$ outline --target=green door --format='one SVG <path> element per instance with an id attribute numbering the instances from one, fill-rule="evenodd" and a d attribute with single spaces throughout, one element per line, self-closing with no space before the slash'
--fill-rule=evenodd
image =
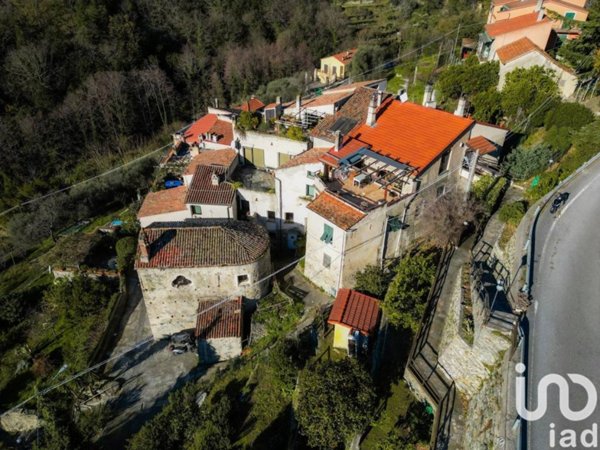
<path id="1" fill-rule="evenodd" d="M 263 168 L 265 167 L 265 163 L 264 150 L 257 148 L 245 148 L 245 157 L 248 162 L 252 164 L 256 167 Z"/>
<path id="2" fill-rule="evenodd" d="M 291 159 L 291 156 L 287 154 L 283 153 L 278 153 L 279 157 L 279 166 L 283 165 L 285 163 Z"/>

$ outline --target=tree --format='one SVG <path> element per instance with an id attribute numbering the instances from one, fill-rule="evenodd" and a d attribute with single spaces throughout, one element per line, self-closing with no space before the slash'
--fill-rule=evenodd
<path id="1" fill-rule="evenodd" d="M 359 46 L 354 56 L 350 65 L 350 74 L 354 80 L 372 79 L 380 76 L 385 72 L 383 67 L 385 56 L 384 51 L 381 47 L 374 45 L 365 45 L 363 46 Z"/>
<path id="2" fill-rule="evenodd" d="M 296 126 L 292 126 L 287 129 L 286 134 L 287 138 L 299 141 L 304 141 L 305 139 L 304 134 L 301 128 Z"/>
<path id="3" fill-rule="evenodd" d="M 590 4 L 588 19 L 577 26 L 581 27 L 581 35 L 576 39 L 568 41 L 561 46 L 558 52 L 559 56 L 563 58 L 579 73 L 585 73 L 594 70 L 596 74 L 600 73 L 594 63 L 596 60 L 594 57 L 600 45 L 600 4 L 594 2 Z"/>
<path id="4" fill-rule="evenodd" d="M 508 224 L 514 227 L 518 226 L 526 211 L 526 204 L 522 201 L 515 201 L 517 202 L 508 203 L 502 206 L 499 211 L 499 219 L 503 222 Z"/>
<path id="5" fill-rule="evenodd" d="M 239 129 L 244 130 L 255 130 L 258 125 L 260 120 L 257 115 L 253 114 L 252 112 L 246 111 L 242 111 L 238 119 L 236 124 Z"/>
<path id="6" fill-rule="evenodd" d="M 527 119 L 530 119 L 531 125 L 536 125 L 542 122 L 545 113 L 553 105 L 547 100 L 558 99 L 558 87 L 553 78 L 553 74 L 547 69 L 537 66 L 528 69 L 518 68 L 506 75 L 506 82 L 502 91 L 502 99 L 501 106 L 504 113 L 513 123 Z"/>
<path id="7" fill-rule="evenodd" d="M 12 293 L 0 297 L 0 324 L 2 324 L 3 328 L 18 324 L 24 317 L 25 311 L 25 300 L 23 295 L 16 293 Z"/>
<path id="8" fill-rule="evenodd" d="M 79 275 L 71 279 L 58 279 L 44 294 L 44 300 L 50 307 L 54 309 L 69 322 L 76 324 L 82 319 L 98 313 L 101 309 L 107 305 L 111 295 L 109 288 L 106 284 L 83 275 Z"/>
<path id="9" fill-rule="evenodd" d="M 495 87 L 476 94 L 471 98 L 471 104 L 474 110 L 473 114 L 473 118 L 479 121 L 493 123 L 497 123 L 500 118 L 502 113 L 501 108 L 501 102 L 502 98 L 501 93 L 497 91 Z"/>
<path id="10" fill-rule="evenodd" d="M 385 295 L 389 282 L 389 278 L 385 271 L 374 265 L 367 265 L 364 269 L 358 272 L 355 276 L 355 284 L 354 289 L 371 296 L 381 299 Z"/>
<path id="11" fill-rule="evenodd" d="M 433 261 L 433 255 L 425 255 L 421 253 L 405 256 L 396 267 L 396 274 L 390 284 L 386 295 L 381 305 L 383 310 L 391 324 L 416 332 L 422 319 L 425 309 L 427 296 L 435 277 L 435 267 Z"/>
<path id="12" fill-rule="evenodd" d="M 508 155 L 506 162 L 508 168 L 508 172 L 517 180 L 524 180 L 543 171 L 550 163 L 553 157 L 552 151 L 548 145 L 540 144 L 530 148 L 520 146 Z"/>
<path id="13" fill-rule="evenodd" d="M 594 113 L 588 108 L 578 103 L 566 102 L 561 102 L 548 111 L 544 120 L 544 126 L 548 131 L 553 127 L 565 127 L 574 130 L 578 130 L 582 127 L 594 121 L 595 117 Z"/>
<path id="14" fill-rule="evenodd" d="M 229 400 L 223 396 L 218 403 L 202 408 L 200 412 L 201 418 L 199 427 L 195 432 L 192 438 L 191 444 L 185 446 L 186 450 L 227 450 L 232 448 L 230 438 L 231 430 L 229 417 L 231 408 Z"/>
<path id="15" fill-rule="evenodd" d="M 301 372 L 298 387 L 298 398 L 296 404 L 296 415 L 301 433 L 307 437 L 308 444 L 312 447 L 333 449 L 350 442 L 353 437 L 367 426 L 373 416 L 373 411 L 376 397 L 371 377 L 359 364 L 356 360 L 345 358 L 338 361 L 331 361 L 319 362 Z"/>
<path id="16" fill-rule="evenodd" d="M 490 62 L 480 64 L 476 56 L 469 56 L 462 64 L 452 65 L 444 69 L 437 82 L 436 85 L 443 101 L 449 98 L 458 99 L 462 94 L 471 97 L 477 94 L 488 91 L 497 86 L 499 78 L 499 67 L 498 62 Z"/>
<path id="17" fill-rule="evenodd" d="M 464 200 L 465 195 L 463 191 L 455 190 L 448 192 L 437 198 L 424 201 L 422 208 L 422 213 L 419 219 L 419 223 L 422 228 L 422 233 L 430 243 L 439 247 L 444 247 L 449 244 L 456 245 L 465 229 L 465 222 L 475 222 L 482 211 L 480 203 L 473 199 Z"/>

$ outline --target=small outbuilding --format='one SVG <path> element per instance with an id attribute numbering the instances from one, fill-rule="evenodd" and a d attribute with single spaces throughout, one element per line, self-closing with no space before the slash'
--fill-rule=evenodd
<path id="1" fill-rule="evenodd" d="M 243 325 L 243 308 L 242 297 L 223 302 L 223 300 L 207 301 L 201 301 L 199 304 L 196 331 L 199 358 L 201 363 L 210 364 L 234 358 L 241 355 L 242 349 Z"/>
<path id="2" fill-rule="evenodd" d="M 341 288 L 338 292 L 328 319 L 328 323 L 334 325 L 334 340 L 333 344 L 334 348 L 345 349 L 349 355 L 354 356 L 367 353 L 371 343 L 376 337 L 381 315 L 379 300 L 351 289 Z"/>

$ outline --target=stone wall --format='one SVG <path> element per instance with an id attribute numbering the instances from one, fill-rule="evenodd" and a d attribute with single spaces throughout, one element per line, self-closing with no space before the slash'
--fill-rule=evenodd
<path id="1" fill-rule="evenodd" d="M 241 355 L 242 349 L 242 341 L 241 337 L 229 337 L 224 338 L 200 340 L 198 344 L 199 348 L 198 351 L 201 364 L 210 364 L 231 359 Z"/>
<path id="2" fill-rule="evenodd" d="M 439 362 L 448 372 L 455 382 L 458 390 L 468 399 L 478 393 L 484 381 L 490 377 L 491 370 L 503 356 L 511 344 L 510 336 L 502 332 L 492 329 L 485 325 L 484 320 L 485 316 L 482 305 L 477 296 L 473 294 L 474 338 L 473 345 L 469 345 L 460 334 L 462 301 L 461 284 L 461 273 L 454 282 L 451 303 L 443 332 L 439 352 Z"/>
<path id="3" fill-rule="evenodd" d="M 270 253 L 268 250 L 259 260 L 252 264 L 237 266 L 209 267 L 173 269 L 137 269 L 150 324 L 155 338 L 160 338 L 184 330 L 196 329 L 196 317 L 199 301 L 230 298 L 241 296 L 250 299 L 259 299 L 268 293 L 270 284 L 268 279 L 255 285 L 255 283 L 270 273 Z M 173 286 L 173 281 L 180 276 L 184 277 L 192 283 L 178 287 Z M 240 282 L 239 276 L 247 276 L 246 280 Z"/>

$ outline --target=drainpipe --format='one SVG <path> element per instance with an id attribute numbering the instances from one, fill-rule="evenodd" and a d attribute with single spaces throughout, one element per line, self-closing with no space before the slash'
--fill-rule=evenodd
<path id="1" fill-rule="evenodd" d="M 344 265 L 344 256 L 346 244 L 347 235 L 347 231 L 343 236 L 344 238 L 342 244 L 342 250 L 340 254 L 340 267 L 336 292 L 337 295 L 337 292 L 341 287 L 342 277 Z M 352 231 L 353 230 L 349 229 L 348 232 Z"/>
<path id="2" fill-rule="evenodd" d="M 280 179 L 274 176 L 275 181 L 279 184 L 279 195 L 275 195 L 278 201 L 279 211 L 279 219 L 277 223 L 278 249 L 281 253 L 282 249 L 282 224 L 283 220 L 282 201 L 282 183 Z"/>

